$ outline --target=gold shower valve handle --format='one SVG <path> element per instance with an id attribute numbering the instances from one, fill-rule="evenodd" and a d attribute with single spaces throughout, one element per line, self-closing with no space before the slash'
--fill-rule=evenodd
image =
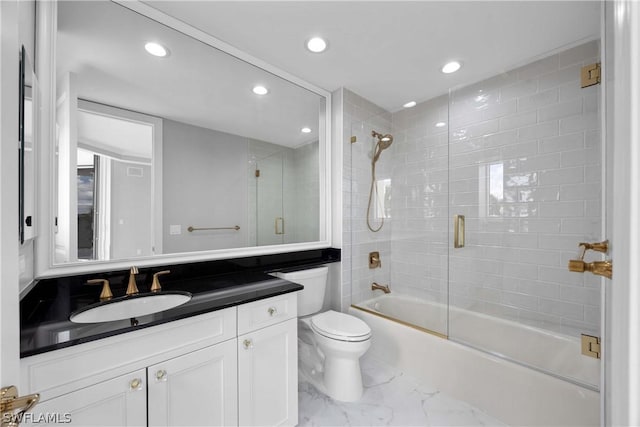
<path id="1" fill-rule="evenodd" d="M 583 251 L 581 259 L 585 257 L 584 256 L 587 250 L 592 250 L 598 252 L 605 253 L 605 255 L 608 251 L 608 240 L 605 240 L 605 241 L 594 243 L 583 242 L 579 244 L 579 247 L 583 248 Z"/>
<path id="2" fill-rule="evenodd" d="M 580 272 L 582 273 L 586 271 L 611 279 L 612 277 L 612 263 L 610 260 L 604 261 L 596 261 L 588 263 L 581 260 L 570 260 L 568 266 L 569 270 L 573 272 Z"/>
<path id="3" fill-rule="evenodd" d="M 568 267 L 569 271 L 574 272 L 578 272 L 583 273 L 585 270 L 586 263 L 582 260 L 570 260 L 568 264 Z"/>

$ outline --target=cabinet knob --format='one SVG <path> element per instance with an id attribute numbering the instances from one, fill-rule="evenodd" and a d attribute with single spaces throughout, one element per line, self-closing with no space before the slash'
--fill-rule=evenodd
<path id="1" fill-rule="evenodd" d="M 130 389 L 133 391 L 141 389 L 142 384 L 142 380 L 140 378 L 136 378 L 132 380 L 131 380 L 129 384 L 130 385 Z"/>
<path id="2" fill-rule="evenodd" d="M 155 375 L 157 381 L 166 381 L 167 373 L 165 370 L 158 370 Z"/>
<path id="3" fill-rule="evenodd" d="M 269 315 L 273 317 L 273 316 L 277 314 L 277 309 L 274 307 L 269 307 L 268 311 Z"/>
<path id="4" fill-rule="evenodd" d="M 253 348 L 253 343 L 251 339 L 245 339 L 243 342 L 244 348 L 247 349 Z"/>

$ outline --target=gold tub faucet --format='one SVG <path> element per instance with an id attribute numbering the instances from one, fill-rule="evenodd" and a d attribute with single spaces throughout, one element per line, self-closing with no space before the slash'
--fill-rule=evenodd
<path id="1" fill-rule="evenodd" d="M 382 290 L 385 294 L 389 294 L 391 291 L 389 287 L 389 285 L 381 285 L 375 282 L 373 282 L 371 288 L 372 292 L 374 290 Z"/>

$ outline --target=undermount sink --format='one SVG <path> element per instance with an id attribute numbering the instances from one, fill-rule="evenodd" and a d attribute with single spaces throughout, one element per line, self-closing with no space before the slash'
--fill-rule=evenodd
<path id="1" fill-rule="evenodd" d="M 138 294 L 116 298 L 87 306 L 71 314 L 70 321 L 77 323 L 94 323 L 105 322 L 128 319 L 147 315 L 167 310 L 183 304 L 189 301 L 192 296 L 189 292 L 175 291 L 165 291 L 163 292 Z"/>

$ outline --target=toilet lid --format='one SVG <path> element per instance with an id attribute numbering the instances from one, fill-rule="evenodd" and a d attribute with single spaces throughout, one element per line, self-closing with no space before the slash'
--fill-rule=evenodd
<path id="1" fill-rule="evenodd" d="M 367 339 L 371 336 L 371 330 L 365 322 L 358 318 L 351 315 L 330 310 L 326 312 L 316 315 L 311 318 L 311 326 L 314 331 L 326 337 L 338 340 L 347 341 L 363 341 Z"/>

